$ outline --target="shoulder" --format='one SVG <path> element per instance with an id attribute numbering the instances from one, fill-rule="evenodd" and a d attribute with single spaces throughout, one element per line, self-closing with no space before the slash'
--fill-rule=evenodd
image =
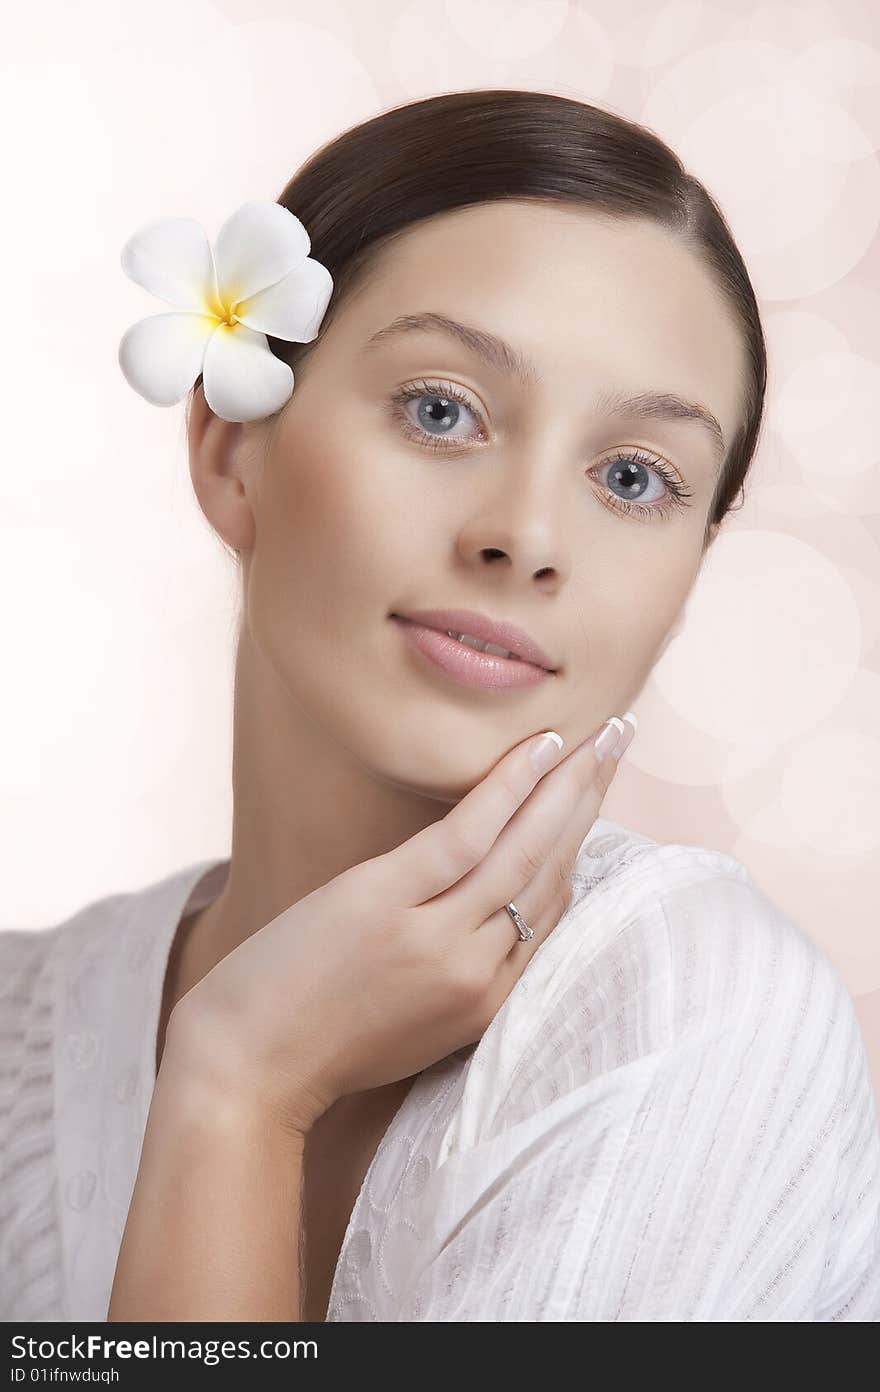
<path id="1" fill-rule="evenodd" d="M 135 893 L 129 892 L 104 896 L 86 905 L 51 926 L 32 928 L 11 928 L 0 930 L 0 1004 L 7 1022 L 25 1018 L 43 1003 L 52 985 L 57 979 L 60 964 L 96 952 L 108 930 L 112 931 L 125 917 Z M 9 1039 L 8 1028 L 4 1039 Z"/>
<path id="2" fill-rule="evenodd" d="M 0 930 L 0 1015 L 4 1024 L 0 1038 L 0 1189 L 3 1215 L 0 1221 L 0 1318 L 64 1319 L 70 1290 L 65 1284 L 67 1253 L 62 1252 L 64 1224 L 92 1219 L 97 1198 L 96 1166 L 83 1158 L 90 1147 L 103 1144 L 96 1130 L 103 1097 L 109 1094 L 121 1119 L 123 1092 L 108 1093 L 125 1061 L 99 1031 L 110 1017 L 137 1020 L 137 994 L 144 991 L 143 975 L 132 968 L 129 1000 L 119 988 L 127 983 L 119 968 L 133 911 L 145 892 L 136 890 L 101 896 L 49 927 Z"/>
<path id="3" fill-rule="evenodd" d="M 61 1256 L 56 1218 L 54 1164 L 54 988 L 53 953 L 58 929 L 11 929 L 0 932 L 0 1016 L 3 1026 L 0 1041 L 0 1191 L 4 1216 L 0 1222 L 0 1318 L 9 1319 L 39 1311 L 41 1319 L 57 1317 L 60 1308 Z"/>
<path id="4" fill-rule="evenodd" d="M 659 845 L 605 821 L 578 856 L 570 908 L 532 959 L 468 1062 L 455 1145 L 478 1150 L 484 1176 L 495 1153 L 508 1166 L 512 1155 L 540 1154 L 549 1171 L 564 1164 L 586 1212 L 596 1191 L 597 1213 L 642 1213 L 645 1224 L 672 1225 L 692 1245 L 688 1282 L 721 1282 L 719 1299 L 732 1318 L 775 1318 L 785 1308 L 815 1311 L 809 1318 L 854 1320 L 880 1317 L 880 1131 L 866 1050 L 852 999 L 834 963 L 735 858 L 699 846 Z M 611 1245 L 623 1241 L 614 1219 L 606 1236 Z M 632 1250 L 650 1263 L 651 1241 Z"/>
<path id="5" fill-rule="evenodd" d="M 160 972 L 164 966 L 167 933 L 177 921 L 179 909 L 194 881 L 217 862 L 197 862 L 162 878 L 131 889 L 104 894 L 88 902 L 49 927 L 0 930 L 0 1005 L 5 1023 L 0 1048 L 6 1059 L 5 1076 L 7 1087 L 24 1086 L 14 1057 L 26 1058 L 35 1048 L 34 1033 L 47 1040 L 49 1030 L 73 1030 L 72 1040 L 76 1039 L 76 1018 L 89 1012 L 103 1019 L 129 1011 L 146 990 L 145 967 Z M 133 998 L 127 1003 L 119 998 L 128 992 Z"/>
<path id="6" fill-rule="evenodd" d="M 743 863 L 727 853 L 696 845 L 657 842 L 607 821 L 601 834 L 583 843 L 573 874 L 574 891 L 568 916 L 574 933 L 563 920 L 559 926 L 580 938 L 576 966 L 589 976 L 619 958 L 632 961 L 643 974 L 649 968 L 654 985 L 662 984 L 669 1005 L 667 1029 L 676 1035 L 703 1021 L 779 1019 L 780 1010 L 808 1025 L 830 1017 L 850 1030 L 857 1021 L 852 1000 L 839 971 L 824 951 L 783 908 L 759 886 Z M 615 979 L 627 990 L 618 972 Z"/>
<path id="7" fill-rule="evenodd" d="M 42 1092 L 49 1098 L 53 1089 L 53 1047 L 65 997 L 76 990 L 81 975 L 99 973 L 99 964 L 107 962 L 106 946 L 108 933 L 113 935 L 124 918 L 131 894 L 115 894 L 94 901 L 52 926 L 31 929 L 13 928 L 0 931 L 0 1012 L 4 1021 L 0 1049 L 3 1058 L 2 1085 L 4 1100 L 0 1130 L 14 1129 L 20 1120 L 19 1107 L 32 1111 Z"/>
<path id="8" fill-rule="evenodd" d="M 774 1075 L 778 1099 L 796 1101 L 806 1084 L 816 1105 L 820 1096 L 840 1111 L 857 1074 L 868 1079 L 866 1055 L 854 1004 L 840 973 L 818 944 L 756 884 L 747 868 L 736 858 L 706 847 L 659 843 L 602 818 L 582 846 L 572 874 L 572 900 L 563 918 L 529 963 L 477 1050 L 493 1056 L 499 1113 L 510 1110 L 509 1121 L 554 1100 L 562 1092 L 604 1079 L 605 1085 L 644 1084 L 661 1072 L 721 1062 L 739 1077 L 738 1096 L 745 1098 L 749 1077 Z"/>
<path id="9" fill-rule="evenodd" d="M 53 969 L 53 954 L 57 943 L 58 927 L 38 929 L 9 929 L 0 931 L 0 1013 L 3 1017 L 4 1027 L 0 1044 L 4 1060 L 3 1076 L 7 1086 L 16 1075 L 15 1060 L 26 1049 L 29 1036 L 34 1030 L 46 1035 L 51 1020 Z"/>

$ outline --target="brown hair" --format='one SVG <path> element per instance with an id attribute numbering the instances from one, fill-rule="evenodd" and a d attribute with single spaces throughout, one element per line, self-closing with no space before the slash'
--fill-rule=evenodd
<path id="1" fill-rule="evenodd" d="M 270 350 L 294 369 L 310 354 L 352 290 L 393 235 L 441 212 L 498 199 L 568 201 L 608 215 L 646 218 L 681 235 L 712 272 L 743 333 L 746 365 L 740 425 L 726 452 L 708 514 L 706 530 L 729 511 L 742 488 L 757 445 L 766 392 L 766 347 L 754 290 L 724 216 L 710 194 L 662 140 L 645 127 L 603 109 L 559 95 L 517 89 L 488 89 L 441 94 L 393 108 L 348 129 L 317 150 L 289 181 L 277 201 L 301 219 L 311 239 L 311 255 L 329 269 L 335 285 L 317 338 L 304 346 L 269 336 Z"/>

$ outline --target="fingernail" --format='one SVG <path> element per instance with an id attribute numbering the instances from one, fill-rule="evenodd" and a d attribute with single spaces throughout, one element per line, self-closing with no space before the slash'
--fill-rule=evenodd
<path id="1" fill-rule="evenodd" d="M 637 731 L 638 723 L 637 717 L 633 711 L 627 711 L 622 719 L 624 723 L 624 733 L 612 751 L 612 756 L 618 762 L 631 743 Z"/>
<path id="2" fill-rule="evenodd" d="M 625 727 L 621 719 L 617 717 L 612 717 L 605 724 L 594 742 L 594 747 L 598 761 L 602 761 L 605 756 L 612 752 L 625 732 Z"/>
<path id="3" fill-rule="evenodd" d="M 530 758 L 533 768 L 538 772 L 543 774 L 548 771 L 558 762 L 564 742 L 561 736 L 554 731 L 546 731 L 534 743 L 530 750 Z"/>

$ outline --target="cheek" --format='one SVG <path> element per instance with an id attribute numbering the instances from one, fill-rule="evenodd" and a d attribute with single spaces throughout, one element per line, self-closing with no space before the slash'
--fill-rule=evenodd
<path id="1" fill-rule="evenodd" d="M 252 569 L 255 586 L 270 603 L 280 603 L 310 629 L 331 632 L 358 621 L 360 613 L 385 611 L 396 595 L 402 566 L 406 565 L 405 541 L 411 532 L 411 507 L 394 507 L 398 494 L 388 467 L 376 453 L 346 442 L 337 432 L 299 432 L 279 449 L 263 480 L 257 518 L 257 538 Z M 402 526 L 404 512 L 410 520 Z"/>
<path id="2" fill-rule="evenodd" d="M 616 567 L 618 578 L 592 599 L 593 618 L 587 617 L 584 623 L 588 669 L 609 671 L 621 680 L 639 685 L 645 680 L 667 644 L 693 583 L 696 563 L 683 565 L 676 550 L 673 565 L 657 557 L 657 564 L 649 565 L 644 555 L 634 559 L 632 566 Z"/>
<path id="3" fill-rule="evenodd" d="M 645 620 L 643 626 L 642 656 L 639 674 L 640 680 L 645 680 L 664 652 L 681 625 L 683 608 L 693 585 L 695 573 L 690 570 L 683 572 L 679 569 L 659 579 L 655 584 L 653 602 L 645 606 Z"/>

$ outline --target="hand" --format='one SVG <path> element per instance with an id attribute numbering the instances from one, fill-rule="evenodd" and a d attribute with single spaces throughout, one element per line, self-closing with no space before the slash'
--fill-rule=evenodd
<path id="1" fill-rule="evenodd" d="M 570 905 L 572 864 L 618 768 L 615 756 L 598 759 L 594 733 L 541 776 L 529 760 L 535 735 L 515 746 L 448 814 L 387 853 L 353 866 L 282 912 L 219 962 L 175 1007 L 168 1025 L 169 1041 L 221 1085 L 261 1096 L 273 1115 L 297 1131 L 307 1131 L 338 1097 L 404 1079 L 481 1037 L 528 964 Z M 512 900 L 535 934 L 523 943 L 504 905 Z M 631 739 L 635 727 L 627 721 L 620 726 Z"/>

